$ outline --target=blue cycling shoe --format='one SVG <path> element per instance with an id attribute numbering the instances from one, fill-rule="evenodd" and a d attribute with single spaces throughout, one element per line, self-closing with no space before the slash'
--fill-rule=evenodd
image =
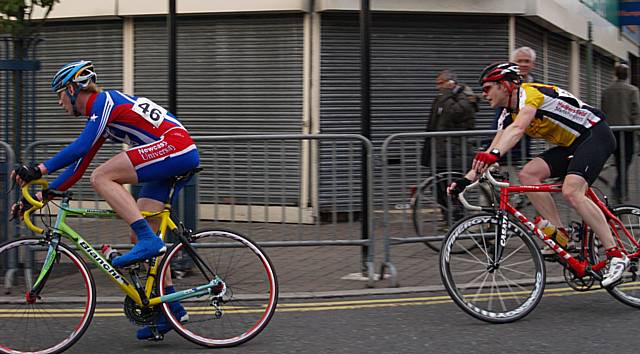
<path id="1" fill-rule="evenodd" d="M 152 327 L 155 327 L 156 332 L 161 335 L 163 335 L 173 329 L 169 321 L 163 311 L 160 316 L 156 322 L 155 326 L 146 326 L 136 331 L 136 335 L 137 339 L 142 340 L 161 340 L 163 337 L 157 338 Z M 182 323 L 188 322 L 189 316 L 184 307 L 178 302 L 173 302 L 169 304 L 171 311 L 175 317 L 177 319 Z"/>
<path id="2" fill-rule="evenodd" d="M 166 247 L 163 241 L 157 236 L 153 234 L 147 237 L 140 238 L 133 248 L 127 253 L 121 256 L 115 257 L 110 263 L 115 267 L 122 267 L 154 257 L 164 253 L 166 251 Z"/>

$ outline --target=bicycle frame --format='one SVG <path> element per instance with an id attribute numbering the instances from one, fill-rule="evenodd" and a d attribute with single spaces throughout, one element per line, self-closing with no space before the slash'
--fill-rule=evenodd
<path id="1" fill-rule="evenodd" d="M 544 192 L 555 193 L 562 192 L 562 184 L 557 183 L 553 184 L 547 184 L 522 186 L 512 186 L 506 183 L 496 181 L 488 169 L 485 174 L 486 178 L 495 186 L 499 187 L 499 196 L 500 194 L 499 206 L 497 210 L 498 222 L 498 236 L 501 242 L 496 242 L 496 247 L 495 252 L 496 260 L 500 259 L 502 255 L 502 247 L 506 241 L 506 228 L 502 226 L 506 224 L 507 213 L 514 216 L 534 235 L 548 246 L 553 249 L 556 253 L 575 273 L 577 277 L 582 277 L 588 274 L 598 276 L 594 272 L 604 268 L 607 262 L 604 260 L 592 265 L 587 258 L 580 260 L 574 257 L 570 254 L 543 232 L 523 214 L 509 203 L 509 193 L 527 193 Z M 638 241 L 632 237 L 629 231 L 625 228 L 623 224 L 597 196 L 591 188 L 586 191 L 586 196 L 595 203 L 599 210 L 603 212 L 618 246 L 622 246 L 620 235 L 617 230 L 617 226 L 623 231 L 626 237 L 633 242 L 634 246 L 638 249 Z M 632 254 L 626 254 L 631 258 L 637 258 L 640 254 L 640 250 Z M 465 200 L 463 204 L 469 205 Z M 624 247 L 621 247 L 624 253 Z"/>
<path id="2" fill-rule="evenodd" d="M 51 242 L 40 273 L 32 287 L 29 295 L 35 298 L 43 288 L 51 268 L 57 257 L 57 245 L 61 236 L 69 240 L 94 264 L 126 294 L 138 305 L 144 307 L 157 305 L 161 303 L 178 301 L 188 298 L 210 294 L 212 289 L 220 283 L 220 279 L 216 275 L 206 284 L 190 289 L 180 291 L 162 296 L 151 297 L 154 287 L 161 256 L 155 257 L 151 259 L 147 273 L 147 279 L 142 293 L 132 284 L 115 268 L 88 242 L 77 232 L 66 223 L 66 218 L 71 215 L 83 217 L 110 218 L 117 216 L 114 211 L 105 209 L 75 208 L 70 207 L 67 199 L 63 199 L 54 225 L 46 231 L 34 225 L 30 218 L 33 212 L 44 207 L 45 203 L 34 199 L 28 191 L 30 185 L 41 185 L 44 191 L 49 186 L 46 180 L 40 179 L 29 183 L 22 188 L 22 195 L 34 206 L 24 213 L 24 224 L 31 230 L 50 238 Z M 145 218 L 160 218 L 159 236 L 164 242 L 167 230 L 177 231 L 179 226 L 170 218 L 171 204 L 166 204 L 161 212 L 141 212 Z M 188 253 L 194 252 L 186 241 Z M 185 242 L 182 238 L 180 242 Z"/>

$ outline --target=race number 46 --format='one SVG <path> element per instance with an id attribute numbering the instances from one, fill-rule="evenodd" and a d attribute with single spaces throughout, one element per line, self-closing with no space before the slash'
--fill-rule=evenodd
<path id="1" fill-rule="evenodd" d="M 162 122 L 166 118 L 167 110 L 148 99 L 143 97 L 139 97 L 135 102 L 133 106 L 132 110 L 138 114 L 157 128 Z"/>

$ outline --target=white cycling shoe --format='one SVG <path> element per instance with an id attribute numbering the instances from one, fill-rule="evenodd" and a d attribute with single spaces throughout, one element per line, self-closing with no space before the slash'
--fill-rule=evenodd
<path id="1" fill-rule="evenodd" d="M 601 284 L 603 287 L 607 287 L 619 281 L 622 277 L 626 269 L 630 263 L 630 259 L 624 254 L 622 258 L 614 257 L 609 260 L 609 268 L 602 281 Z"/>

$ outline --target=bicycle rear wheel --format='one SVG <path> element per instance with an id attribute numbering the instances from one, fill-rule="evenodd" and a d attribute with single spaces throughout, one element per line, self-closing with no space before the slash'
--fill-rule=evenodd
<path id="1" fill-rule="evenodd" d="M 625 253 L 630 254 L 637 251 L 637 243 L 640 238 L 640 207 L 629 205 L 620 205 L 612 208 L 613 213 L 621 220 L 625 228 L 629 231 L 629 236 L 619 227 L 612 231 L 618 247 L 624 250 Z M 639 259 L 633 258 L 622 279 L 622 283 L 612 288 L 605 288 L 616 299 L 632 307 L 640 308 L 640 292 Z M 590 248 L 593 262 L 595 263 L 605 258 L 603 247 L 598 247 L 595 237 L 591 237 L 591 243 Z"/>
<path id="2" fill-rule="evenodd" d="M 462 219 L 445 238 L 440 255 L 440 271 L 443 283 L 450 296 L 459 307 L 474 317 L 487 322 L 496 323 L 505 323 L 514 321 L 524 317 L 537 305 L 543 294 L 545 283 L 545 266 L 536 244 L 521 226 L 509 220 L 506 224 L 507 231 L 502 256 L 498 261 L 494 263 L 495 251 L 496 237 L 498 222 L 496 215 L 482 214 Z M 451 251 L 457 247 L 464 251 L 456 255 Z M 470 242 L 475 243 L 475 248 L 465 247 Z"/>
<path id="3" fill-rule="evenodd" d="M 49 243 L 41 238 L 24 238 L 4 243 L 0 247 L 0 281 L 5 287 L 5 291 L 0 297 L 0 353 L 60 353 L 72 346 L 83 334 L 89 326 L 94 313 L 96 303 L 94 279 L 84 262 L 77 253 L 63 244 L 58 245 L 58 256 L 53 264 L 45 285 L 38 298 L 28 301 L 27 295 L 43 266 Z"/>
<path id="4" fill-rule="evenodd" d="M 276 273 L 268 257 L 259 246 L 245 236 L 232 231 L 218 229 L 201 231 L 193 235 L 194 246 L 200 259 L 223 281 L 225 289 L 219 294 L 220 287 L 216 287 L 213 294 L 186 299 L 182 303 L 185 307 L 189 316 L 188 322 L 181 323 L 172 314 L 167 303 L 163 303 L 163 310 L 178 333 L 187 339 L 197 344 L 208 347 L 229 347 L 241 344 L 255 337 L 267 326 L 276 309 L 278 297 L 278 287 Z M 172 262 L 179 261 L 184 257 L 192 258 L 186 253 L 184 244 L 178 243 L 167 253 L 160 266 L 159 293 L 164 296 L 164 289 L 169 283 L 169 276 Z M 201 271 L 195 264 L 186 274 L 182 269 L 183 276 L 172 276 L 173 283 L 176 291 L 194 288 L 209 283 Z M 198 259 L 191 259 L 193 264 L 197 263 Z"/>

